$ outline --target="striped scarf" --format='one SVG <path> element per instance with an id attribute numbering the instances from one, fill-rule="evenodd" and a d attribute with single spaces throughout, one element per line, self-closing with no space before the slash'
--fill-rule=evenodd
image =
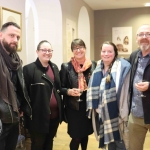
<path id="1" fill-rule="evenodd" d="M 115 141 L 120 140 L 119 123 L 119 112 L 117 100 L 116 95 L 116 88 L 115 79 L 118 65 L 119 60 L 117 59 L 113 64 L 110 75 L 110 82 L 106 82 L 106 78 L 103 74 L 101 64 L 103 63 L 100 61 L 99 60 L 98 65 L 94 71 L 90 79 L 87 92 L 87 109 L 99 109 L 99 129 L 100 141 L 99 147 L 101 148 L 105 147 L 105 145 Z"/>

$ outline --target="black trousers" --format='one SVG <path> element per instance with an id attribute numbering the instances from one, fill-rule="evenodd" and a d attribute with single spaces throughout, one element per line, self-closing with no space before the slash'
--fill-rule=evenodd
<path id="1" fill-rule="evenodd" d="M 19 132 L 19 123 L 9 123 L 7 124 L 3 123 L 2 126 L 3 130 L 2 128 L 2 134 L 0 136 L 0 150 L 15 150 L 16 148 L 16 146 L 18 138 Z"/>
<path id="2" fill-rule="evenodd" d="M 31 139 L 31 150 L 52 150 L 53 148 L 53 139 L 56 134 L 59 123 L 59 118 L 55 118 L 57 119 L 51 119 L 50 122 L 49 129 L 49 133 L 40 133 L 32 131 L 29 130 Z"/>
<path id="3" fill-rule="evenodd" d="M 112 142 L 108 144 L 108 150 L 126 150 L 124 142 L 122 140 L 118 141 Z"/>

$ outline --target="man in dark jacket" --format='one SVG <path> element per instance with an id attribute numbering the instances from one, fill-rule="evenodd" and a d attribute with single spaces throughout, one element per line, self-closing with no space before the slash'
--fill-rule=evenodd
<path id="1" fill-rule="evenodd" d="M 20 114 L 23 112 L 30 116 L 31 118 L 31 108 L 29 103 L 29 99 L 26 88 L 25 87 L 22 70 L 22 62 L 17 53 L 16 53 L 20 36 L 21 31 L 19 26 L 16 23 L 12 22 L 6 22 L 2 27 L 0 33 L 0 119 L 2 123 L 2 132 L 0 136 L 0 150 L 15 150 L 17 142 L 19 131 L 19 124 Z"/>
<path id="2" fill-rule="evenodd" d="M 150 130 L 150 80 L 150 25 L 143 25 L 138 29 L 137 34 L 137 42 L 139 46 L 139 49 L 133 52 L 130 57 L 129 60 L 131 64 L 132 68 L 131 73 L 130 86 L 131 98 L 130 96 L 131 104 L 131 113 L 129 119 L 129 132 L 130 150 L 143 150 L 143 147 L 147 131 Z"/>

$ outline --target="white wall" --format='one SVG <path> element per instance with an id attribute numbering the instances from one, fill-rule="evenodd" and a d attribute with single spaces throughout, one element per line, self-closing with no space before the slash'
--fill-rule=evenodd
<path id="1" fill-rule="evenodd" d="M 80 38 L 85 42 L 86 46 L 86 54 L 89 59 L 90 57 L 90 24 L 88 12 L 86 8 L 86 7 L 83 6 L 80 11 L 79 13 L 78 24 L 78 38 Z"/>

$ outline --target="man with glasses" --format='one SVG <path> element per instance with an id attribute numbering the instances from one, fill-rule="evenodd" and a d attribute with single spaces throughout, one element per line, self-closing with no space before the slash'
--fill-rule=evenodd
<path id="1" fill-rule="evenodd" d="M 129 60 L 132 66 L 130 82 L 130 90 L 131 96 L 130 94 L 131 106 L 131 111 L 129 119 L 129 132 L 130 150 L 143 150 L 143 147 L 147 131 L 150 130 L 150 83 L 149 85 L 150 79 L 150 25 L 143 25 L 137 30 L 137 34 L 136 41 L 139 45 L 139 49 L 133 52 L 130 57 Z"/>

